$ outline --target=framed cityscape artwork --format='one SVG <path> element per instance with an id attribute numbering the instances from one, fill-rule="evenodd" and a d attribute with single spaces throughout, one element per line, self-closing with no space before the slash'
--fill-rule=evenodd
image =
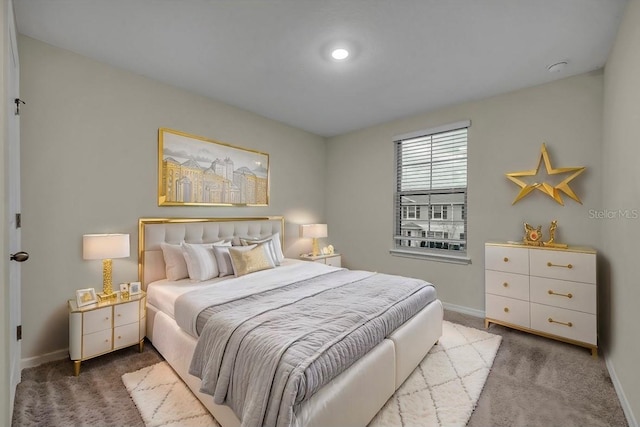
<path id="1" fill-rule="evenodd" d="M 266 206 L 269 202 L 269 154 L 238 147 L 178 131 L 160 127 L 158 137 L 158 206 Z"/>

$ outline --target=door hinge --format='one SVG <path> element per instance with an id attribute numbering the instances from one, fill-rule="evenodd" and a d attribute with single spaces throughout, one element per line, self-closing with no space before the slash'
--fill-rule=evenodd
<path id="1" fill-rule="evenodd" d="M 16 212 L 15 217 L 16 228 L 21 228 L 21 213 L 17 213 Z"/>
<path id="2" fill-rule="evenodd" d="M 17 340 L 21 340 L 22 338 L 22 325 L 18 325 L 17 328 L 16 334 L 16 338 Z"/>

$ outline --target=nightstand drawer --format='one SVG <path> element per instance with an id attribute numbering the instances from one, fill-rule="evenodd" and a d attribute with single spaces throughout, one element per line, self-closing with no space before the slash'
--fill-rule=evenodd
<path id="1" fill-rule="evenodd" d="M 502 272 L 490 270 L 485 270 L 485 288 L 487 293 L 528 301 L 529 299 L 529 276 L 519 274 Z"/>
<path id="2" fill-rule="evenodd" d="M 140 327 L 138 322 L 137 322 L 126 325 L 117 327 L 114 330 L 114 349 L 116 349 L 133 345 L 140 341 L 139 335 Z"/>
<path id="3" fill-rule="evenodd" d="M 532 276 L 544 277 L 586 283 L 596 284 L 596 269 L 595 254 L 587 253 L 540 250 L 530 250 L 530 267 Z"/>
<path id="4" fill-rule="evenodd" d="M 139 301 L 134 301 L 132 302 L 126 303 L 114 306 L 114 326 L 118 326 L 125 325 L 131 323 L 138 322 L 139 318 Z"/>
<path id="5" fill-rule="evenodd" d="M 338 256 L 334 256 L 328 257 L 325 259 L 325 263 L 328 265 L 336 267 L 341 267 L 341 257 L 339 254 Z"/>
<path id="6" fill-rule="evenodd" d="M 597 321 L 595 315 L 533 303 L 531 305 L 531 328 L 539 331 L 569 339 L 594 345 L 597 345 Z"/>
<path id="7" fill-rule="evenodd" d="M 528 250 L 525 248 L 517 248 L 487 245 L 485 248 L 485 269 L 523 274 L 529 274 L 529 259 Z"/>
<path id="8" fill-rule="evenodd" d="M 112 330 L 110 329 L 84 335 L 82 338 L 83 342 L 82 358 L 85 359 L 103 353 L 110 351 L 111 349 Z"/>
<path id="9" fill-rule="evenodd" d="M 505 297 L 488 294 L 485 295 L 486 313 L 486 317 L 489 318 L 528 328 L 530 326 L 529 313 L 529 302 Z"/>
<path id="10" fill-rule="evenodd" d="M 112 311 L 111 307 L 107 307 L 99 309 L 90 311 L 83 313 L 83 334 L 89 334 L 94 332 L 101 331 L 107 329 L 111 329 L 112 325 Z"/>
<path id="11" fill-rule="evenodd" d="M 596 285 L 592 284 L 582 283 L 552 279 L 537 277 L 532 276 L 530 280 L 530 298 L 532 302 L 593 314 L 597 312 Z"/>

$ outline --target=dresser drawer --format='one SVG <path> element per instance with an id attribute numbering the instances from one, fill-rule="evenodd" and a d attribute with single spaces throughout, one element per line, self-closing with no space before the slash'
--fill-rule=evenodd
<path id="1" fill-rule="evenodd" d="M 530 250 L 530 271 L 532 276 L 536 276 L 594 284 L 596 283 L 596 269 L 595 254 L 563 251 L 539 250 Z"/>
<path id="2" fill-rule="evenodd" d="M 529 313 L 529 302 L 490 294 L 485 294 L 486 313 L 486 317 L 516 325 L 528 328 L 530 326 Z"/>
<path id="3" fill-rule="evenodd" d="M 543 332 L 566 338 L 573 340 L 595 345 L 597 344 L 597 321 L 595 315 L 535 303 L 531 303 L 531 328 Z"/>
<path id="4" fill-rule="evenodd" d="M 134 301 L 132 302 L 118 305 L 114 306 L 114 326 L 119 326 L 139 321 L 139 301 Z"/>
<path id="5" fill-rule="evenodd" d="M 83 342 L 82 347 L 82 358 L 86 359 L 99 354 L 107 352 L 111 350 L 112 329 L 110 329 L 84 335 L 82 338 Z"/>
<path id="6" fill-rule="evenodd" d="M 104 308 L 98 309 L 90 311 L 83 313 L 83 333 L 88 334 L 99 331 L 107 329 L 111 329 L 112 325 L 112 307 L 106 307 Z"/>
<path id="7" fill-rule="evenodd" d="M 140 330 L 140 326 L 138 322 L 137 322 L 126 325 L 117 327 L 114 330 L 114 349 L 116 349 L 133 345 L 140 341 L 139 334 Z"/>
<path id="8" fill-rule="evenodd" d="M 528 301 L 529 299 L 529 276 L 525 275 L 489 270 L 485 270 L 485 289 L 487 293 Z"/>
<path id="9" fill-rule="evenodd" d="M 528 248 L 518 248 L 487 245 L 485 248 L 485 268 L 492 270 L 523 274 L 529 274 L 529 265 Z"/>
<path id="10" fill-rule="evenodd" d="M 530 301 L 538 303 L 593 314 L 597 313 L 596 285 L 592 284 L 582 283 L 544 278 L 532 276 L 530 280 Z"/>

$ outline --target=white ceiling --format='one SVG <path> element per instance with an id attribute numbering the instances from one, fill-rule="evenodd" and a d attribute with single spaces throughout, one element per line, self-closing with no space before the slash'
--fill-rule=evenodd
<path id="1" fill-rule="evenodd" d="M 323 136 L 332 136 L 410 115 L 539 84 L 604 67 L 627 1 L 625 0 L 14 0 L 19 32 L 26 35 L 124 69 L 227 103 Z M 329 48 L 338 43 L 351 47 L 351 60 L 336 63 L 328 58 Z M 563 72 L 549 73 L 546 66 L 559 61 L 569 62 Z"/>

